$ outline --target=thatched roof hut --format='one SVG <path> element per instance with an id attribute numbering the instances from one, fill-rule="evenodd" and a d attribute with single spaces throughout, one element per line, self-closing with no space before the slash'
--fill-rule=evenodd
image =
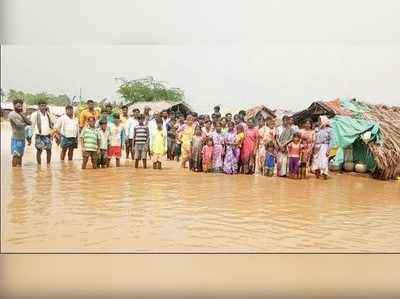
<path id="1" fill-rule="evenodd" d="M 264 118 L 270 117 L 275 118 L 276 116 L 274 112 L 263 105 L 259 105 L 249 109 L 246 111 L 245 120 L 247 120 L 251 118 L 254 118 L 257 122 L 260 118 Z"/>
<path id="2" fill-rule="evenodd" d="M 159 101 L 155 102 L 139 102 L 129 105 L 129 113 L 131 113 L 133 109 L 138 109 L 143 113 L 144 109 L 146 106 L 150 107 L 151 111 L 151 113 L 159 113 L 166 110 L 166 111 L 170 112 L 181 113 L 186 116 L 186 115 L 192 111 L 190 107 L 187 103 L 183 102 L 172 102 L 162 101 Z"/>
<path id="3" fill-rule="evenodd" d="M 377 178 L 387 180 L 397 178 L 400 174 L 400 107 L 389 107 L 382 105 L 367 105 L 371 109 L 364 114 L 365 118 L 371 120 L 378 122 L 380 125 L 381 130 L 383 134 L 383 144 L 369 143 L 368 148 L 374 157 L 377 167 L 373 175 Z"/>
<path id="4" fill-rule="evenodd" d="M 314 122 L 318 120 L 319 116 L 324 115 L 325 115 L 331 118 L 337 114 L 330 106 L 325 103 L 327 102 L 320 101 L 316 101 L 311 104 L 307 109 L 301 111 L 294 114 L 293 117 L 294 122 L 298 125 L 301 125 L 306 119 L 310 119 Z"/>
<path id="5" fill-rule="evenodd" d="M 347 116 L 357 119 L 362 119 L 376 122 L 383 136 L 383 142 L 370 142 L 366 145 L 368 152 L 373 158 L 376 164 L 373 174 L 375 178 L 386 180 L 394 179 L 400 176 L 400 107 L 389 107 L 382 105 L 372 105 L 361 102 L 354 99 L 350 100 L 344 99 L 336 99 L 336 100 L 325 102 L 313 102 L 310 107 L 297 113 L 293 116 L 295 123 L 300 124 L 306 119 L 310 118 L 315 122 L 320 115 L 325 115 L 331 118 L 336 115 Z"/>

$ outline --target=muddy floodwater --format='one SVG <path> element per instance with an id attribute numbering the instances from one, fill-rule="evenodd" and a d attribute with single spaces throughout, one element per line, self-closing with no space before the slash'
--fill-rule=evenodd
<path id="1" fill-rule="evenodd" d="M 334 252 L 400 252 L 400 181 L 384 182 L 361 176 L 345 174 L 335 174 L 327 181 L 310 178 L 302 181 L 258 176 L 232 176 L 217 174 L 192 173 L 179 167 L 176 162 L 165 162 L 164 170 L 134 169 L 133 162 L 122 159 L 121 168 L 81 170 L 80 150 L 76 152 L 73 162 L 61 162 L 59 158 L 59 147 L 53 144 L 54 153 L 51 167 L 37 167 L 34 158 L 34 146 L 27 147 L 22 168 L 12 170 L 11 165 L 9 124 L 1 123 L 1 248 L 3 252 Z"/>

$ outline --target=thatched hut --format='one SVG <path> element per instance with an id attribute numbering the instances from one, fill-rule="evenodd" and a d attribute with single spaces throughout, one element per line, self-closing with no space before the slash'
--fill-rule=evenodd
<path id="1" fill-rule="evenodd" d="M 146 106 L 150 107 L 151 111 L 151 113 L 159 113 L 163 111 L 165 111 L 179 113 L 183 114 L 185 116 L 192 111 L 192 110 L 188 104 L 184 102 L 173 102 L 161 101 L 157 101 L 155 102 L 139 102 L 129 105 L 129 113 L 131 113 L 133 109 L 138 109 L 143 113 L 144 109 Z"/>
<path id="2" fill-rule="evenodd" d="M 365 157 L 371 156 L 375 165 L 372 175 L 376 178 L 386 180 L 394 179 L 400 176 L 400 107 L 389 107 L 382 105 L 374 105 L 368 104 L 352 99 L 336 99 L 336 100 L 325 102 L 315 102 L 308 108 L 293 115 L 296 124 L 302 124 L 306 118 L 310 118 L 315 122 L 320 115 L 325 115 L 331 118 L 337 116 L 341 116 L 350 117 L 356 120 L 372 121 L 378 125 L 380 133 L 382 136 L 382 142 L 369 142 L 364 146 L 359 137 L 355 138 L 355 142 L 352 147 L 354 151 L 358 150 L 365 153 Z M 341 131 L 342 137 L 347 137 L 360 128 L 356 121 L 345 131 L 344 127 Z M 363 131 L 359 131 L 359 135 L 366 133 Z"/>
<path id="3" fill-rule="evenodd" d="M 274 112 L 263 105 L 260 105 L 256 106 L 247 110 L 246 113 L 245 118 L 246 122 L 247 120 L 252 118 L 256 121 L 257 121 L 262 118 L 265 119 L 268 117 L 270 117 L 275 118 L 276 116 Z"/>
<path id="4" fill-rule="evenodd" d="M 333 109 L 325 102 L 321 101 L 318 101 L 314 102 L 306 109 L 296 113 L 293 115 L 293 119 L 295 124 L 300 125 L 307 119 L 311 119 L 314 122 L 318 120 L 319 116 L 324 115 L 328 116 L 330 118 L 336 115 L 337 114 L 334 109 Z"/>
<path id="5" fill-rule="evenodd" d="M 371 109 L 364 114 L 366 119 L 372 120 L 379 123 L 383 136 L 383 145 L 372 143 L 368 144 L 368 148 L 371 153 L 372 154 L 377 165 L 375 172 L 373 173 L 374 177 L 385 180 L 394 179 L 400 176 L 400 107 L 389 107 L 382 105 L 367 105 Z"/>

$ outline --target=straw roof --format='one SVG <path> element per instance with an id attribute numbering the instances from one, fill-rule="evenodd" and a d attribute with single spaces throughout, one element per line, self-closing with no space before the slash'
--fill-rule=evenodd
<path id="1" fill-rule="evenodd" d="M 261 116 L 265 118 L 269 116 L 275 118 L 276 116 L 274 112 L 263 105 L 258 105 L 254 107 L 247 110 L 246 113 L 245 120 L 252 118 L 258 118 Z"/>
<path id="2" fill-rule="evenodd" d="M 387 180 L 394 179 L 400 175 L 400 107 L 389 107 L 382 105 L 369 105 L 370 111 L 364 114 L 367 119 L 373 120 L 379 123 L 384 139 L 383 144 L 369 143 L 368 146 L 369 150 L 372 154 L 377 164 L 377 168 L 374 174 L 376 178 Z"/>
<path id="3" fill-rule="evenodd" d="M 162 101 L 159 101 L 155 102 L 139 102 L 129 105 L 129 114 L 134 109 L 138 109 L 142 112 L 143 112 L 145 107 L 150 107 L 151 111 L 151 113 L 159 113 L 165 110 L 172 111 L 179 111 L 184 113 L 185 114 L 191 111 L 191 109 L 189 105 L 183 102 L 172 102 Z"/>
<path id="4" fill-rule="evenodd" d="M 332 117 L 336 115 L 337 114 L 335 110 L 330 107 L 326 102 L 321 101 L 317 101 L 315 102 L 314 102 L 306 109 L 296 113 L 293 115 L 293 119 L 296 124 L 299 124 L 303 122 L 307 119 L 310 118 L 314 120 L 315 120 L 321 115 L 327 115 L 328 117 Z"/>

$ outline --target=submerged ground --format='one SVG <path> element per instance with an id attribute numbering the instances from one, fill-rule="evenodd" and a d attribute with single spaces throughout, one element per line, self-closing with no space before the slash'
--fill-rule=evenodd
<path id="1" fill-rule="evenodd" d="M 215 174 L 191 173 L 178 167 L 177 162 L 166 162 L 164 170 L 134 169 L 132 161 L 122 160 L 122 168 L 116 168 L 82 171 L 80 152 L 76 152 L 74 162 L 60 162 L 58 146 L 54 146 L 54 156 L 51 168 L 47 169 L 45 165 L 39 169 L 34 161 L 34 147 L 27 148 L 23 169 L 10 169 L 10 131 L 8 123 L 1 123 L 1 248 L 3 252 L 362 252 L 400 252 L 400 181 L 386 182 L 345 174 L 335 174 L 327 181 L 317 180 L 311 177 L 302 181 L 256 176 L 231 176 Z"/>

